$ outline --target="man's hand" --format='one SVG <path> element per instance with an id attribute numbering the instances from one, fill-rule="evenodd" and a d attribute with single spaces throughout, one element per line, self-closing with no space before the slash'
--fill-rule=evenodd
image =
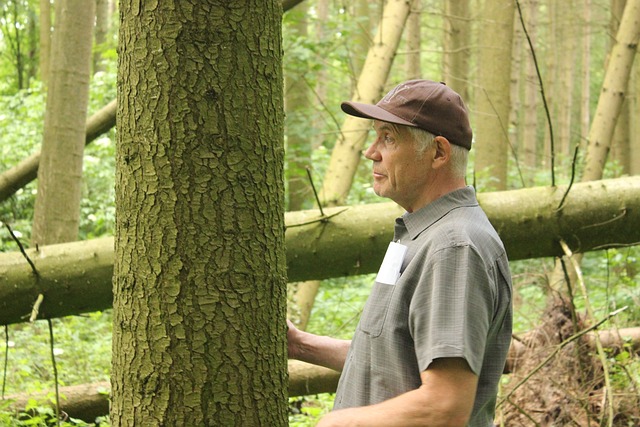
<path id="1" fill-rule="evenodd" d="M 287 323 L 288 331 L 287 329 L 288 352 L 288 359 L 299 359 L 301 351 L 300 346 L 300 330 L 296 328 L 294 324 L 287 318 Z"/>
<path id="2" fill-rule="evenodd" d="M 329 337 L 312 334 L 298 329 L 291 321 L 287 319 L 287 323 L 288 357 L 290 358 L 340 371 L 342 370 L 350 344 L 350 340 L 342 340 Z"/>

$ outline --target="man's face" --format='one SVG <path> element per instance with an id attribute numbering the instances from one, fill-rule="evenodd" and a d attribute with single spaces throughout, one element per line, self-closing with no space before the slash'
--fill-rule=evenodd
<path id="1" fill-rule="evenodd" d="M 375 120 L 374 129 L 376 133 L 376 139 L 364 153 L 365 157 L 373 162 L 373 187 L 376 194 L 382 197 L 390 198 L 409 212 L 415 211 L 426 204 L 425 197 L 429 182 L 432 155 L 429 150 L 419 155 L 416 150 L 416 145 L 409 132 L 405 127 L 392 125 L 388 123 Z"/>

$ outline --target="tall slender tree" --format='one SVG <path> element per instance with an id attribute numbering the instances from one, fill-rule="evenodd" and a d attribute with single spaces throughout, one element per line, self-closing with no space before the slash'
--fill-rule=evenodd
<path id="1" fill-rule="evenodd" d="M 287 422 L 287 361 L 285 337 L 286 266 L 284 250 L 283 113 L 283 85 L 281 27 L 282 7 L 280 0 L 242 2 L 169 0 L 155 3 L 122 0 L 120 15 L 118 86 L 116 201 L 117 216 L 115 241 L 111 425 L 116 426 L 285 426 Z"/>
<path id="2" fill-rule="evenodd" d="M 463 99 L 468 103 L 470 99 L 469 96 L 468 84 L 470 64 L 470 56 L 472 52 L 471 43 L 471 20 L 469 4 L 469 0 L 448 0 L 444 2 L 445 7 L 444 22 L 445 33 L 444 35 L 443 76 L 447 84 L 460 94 Z"/>
<path id="3" fill-rule="evenodd" d="M 600 179 L 603 175 L 604 167 L 610 147 L 615 125 L 623 104 L 624 97 L 627 92 L 631 71 L 640 37 L 640 0 L 627 0 L 607 67 L 601 92 L 596 109 L 593 122 L 589 133 L 587 154 L 585 160 L 585 170 L 582 177 L 583 182 Z"/>
<path id="4" fill-rule="evenodd" d="M 378 101 L 381 96 L 395 56 L 410 9 L 410 0 L 390 0 L 386 2 L 373 44 L 369 50 L 352 99 L 359 102 L 374 103 Z M 326 205 L 335 205 L 343 203 L 349 192 L 357 166 L 361 157 L 360 152 L 368 133 L 369 127 L 363 119 L 347 116 L 344 121 L 341 130 L 341 135 L 333 150 L 320 194 L 323 201 Z"/>
<path id="5" fill-rule="evenodd" d="M 630 113 L 630 103 L 628 97 L 626 97 L 621 107 L 620 113 L 617 119 L 611 145 L 611 159 L 619 165 L 623 174 L 629 174 L 631 163 L 630 142 L 630 126 L 631 120 Z M 626 2 L 626 0 L 614 0 L 612 3 L 612 10 L 609 27 L 610 33 L 616 35 Z M 629 90 L 633 95 L 633 92 L 629 86 Z"/>
<path id="6" fill-rule="evenodd" d="M 535 52 L 531 52 L 531 48 L 527 42 L 524 48 L 525 52 L 524 63 L 524 78 L 522 83 L 524 87 L 523 103 L 522 140 L 520 159 L 522 163 L 529 171 L 533 172 L 537 165 L 538 152 L 537 135 L 538 124 L 537 117 L 537 107 L 539 104 L 539 83 L 533 58 Z M 538 0 L 528 0 L 526 3 L 525 23 L 531 44 L 536 49 L 537 32 L 538 22 Z M 530 178 L 528 183 L 532 183 L 532 178 Z"/>
<path id="7" fill-rule="evenodd" d="M 93 25 L 95 16 L 95 2 L 80 0 L 62 0 L 57 3 L 55 29 L 53 37 L 49 87 L 48 92 L 40 164 L 38 171 L 38 191 L 35 206 L 32 234 L 32 242 L 41 245 L 77 240 L 78 234 L 82 185 L 81 181 L 90 76 L 90 67 Z"/>
<path id="8" fill-rule="evenodd" d="M 407 52 L 405 61 L 406 79 L 417 79 L 422 78 L 421 65 L 421 29 L 422 7 L 422 0 L 412 0 L 410 14 L 407 20 L 406 39 L 406 46 Z"/>
<path id="9" fill-rule="evenodd" d="M 48 81 L 50 60 L 51 48 L 51 0 L 39 0 L 39 68 L 41 81 L 46 84 Z"/>
<path id="10" fill-rule="evenodd" d="M 476 103 L 475 126 L 475 172 L 486 179 L 477 181 L 486 188 L 489 181 L 493 181 L 491 185 L 497 190 L 507 189 L 507 164 L 510 152 L 510 143 L 508 137 L 508 125 L 510 102 L 510 77 L 511 53 L 515 5 L 514 1 L 494 0 L 485 0 L 482 10 L 479 35 L 478 82 L 475 99 Z"/>

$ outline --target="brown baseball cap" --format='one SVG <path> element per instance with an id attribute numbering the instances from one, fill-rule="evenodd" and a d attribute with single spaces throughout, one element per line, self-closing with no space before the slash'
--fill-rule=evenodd
<path id="1" fill-rule="evenodd" d="M 470 150 L 472 142 L 472 132 L 469 121 L 467 110 L 460 96 L 444 83 L 427 80 L 411 80 L 400 84 L 390 91 L 375 105 L 353 102 L 342 102 L 341 107 L 346 114 L 358 117 L 378 120 L 391 123 L 421 128 L 437 136 L 444 136 L 452 143 Z"/>

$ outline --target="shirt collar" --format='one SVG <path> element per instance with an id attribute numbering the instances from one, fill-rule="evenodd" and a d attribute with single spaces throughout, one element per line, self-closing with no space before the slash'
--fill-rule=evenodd
<path id="1" fill-rule="evenodd" d="M 451 211 L 460 207 L 470 207 L 479 206 L 475 194 L 475 190 L 471 185 L 466 187 L 453 191 L 444 195 L 420 209 L 411 213 L 406 212 L 403 216 L 396 221 L 397 225 L 404 224 L 409 235 L 412 240 Z"/>

